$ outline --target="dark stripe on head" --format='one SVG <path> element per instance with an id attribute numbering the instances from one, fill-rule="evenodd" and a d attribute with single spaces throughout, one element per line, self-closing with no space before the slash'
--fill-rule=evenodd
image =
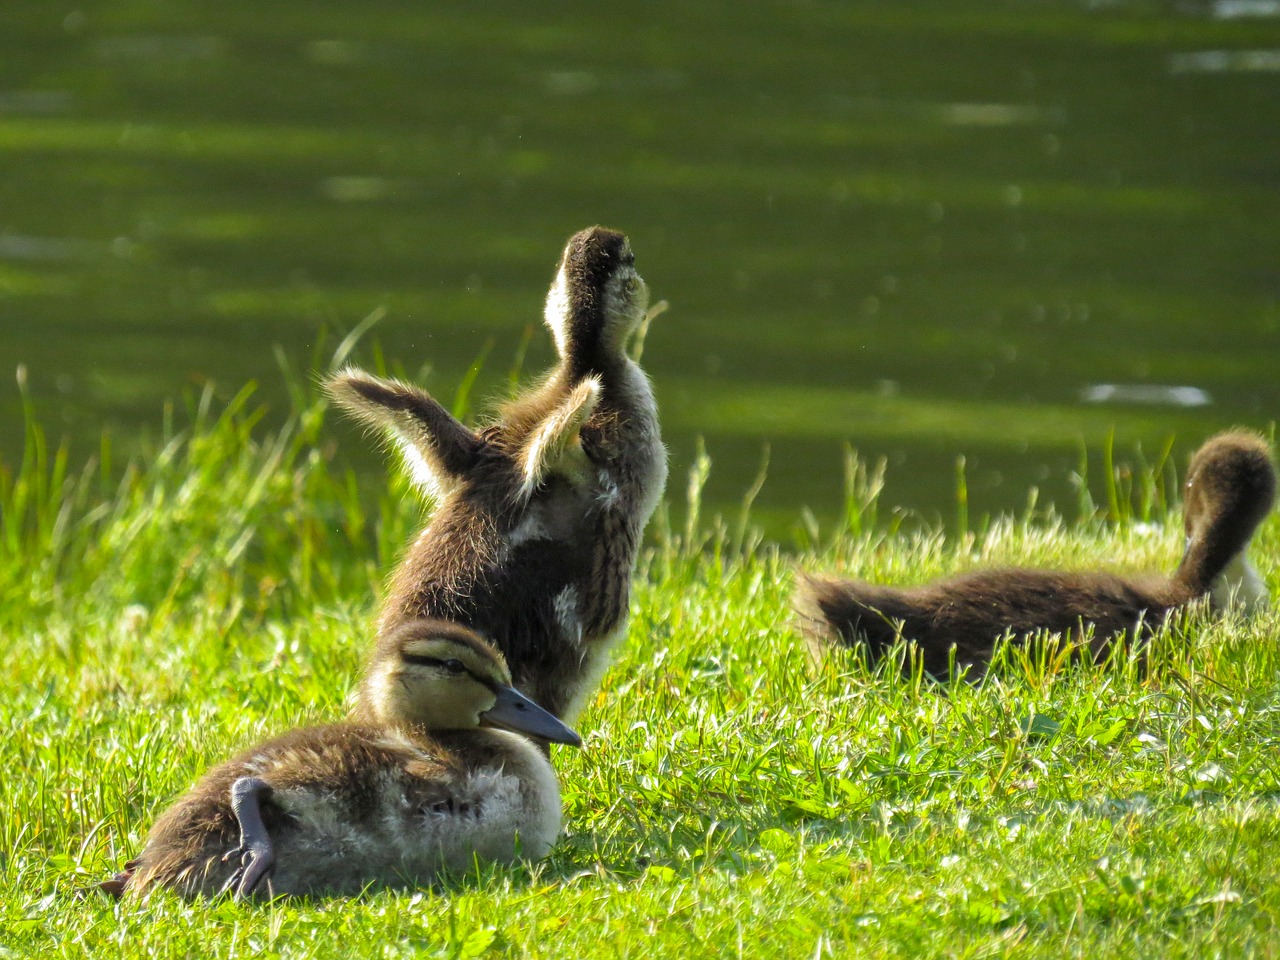
<path id="1" fill-rule="evenodd" d="M 443 639 L 472 650 L 481 658 L 499 665 L 505 674 L 506 670 L 505 660 L 497 649 L 473 630 L 463 625 L 449 621 L 422 618 L 405 622 L 380 639 L 378 645 L 379 653 L 383 656 L 394 653 L 406 662 L 444 667 L 444 659 L 405 653 L 404 648 L 411 642 L 438 639 Z M 493 685 L 491 678 L 477 676 L 468 668 L 467 673 L 486 685 Z"/>

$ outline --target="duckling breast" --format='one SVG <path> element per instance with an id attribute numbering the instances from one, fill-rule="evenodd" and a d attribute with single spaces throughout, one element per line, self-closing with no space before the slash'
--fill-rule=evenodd
<path id="1" fill-rule="evenodd" d="M 474 857 L 508 863 L 518 858 L 539 859 L 549 852 L 560 833 L 562 812 L 558 782 L 548 758 L 525 737 L 504 730 L 484 729 L 466 735 L 472 744 L 465 755 L 476 763 L 459 782 L 454 795 L 455 813 L 450 821 L 448 811 L 442 811 L 449 830 L 456 834 L 445 854 L 452 865 L 454 856 L 462 857 L 461 867 L 469 866 Z"/>
<path id="2" fill-rule="evenodd" d="M 466 871 L 478 860 L 506 863 L 522 858 L 536 859 L 547 855 L 559 834 L 561 813 L 558 784 L 548 760 L 524 738 L 501 730 L 487 730 L 438 734 L 441 749 L 427 751 L 397 769 L 386 771 L 375 791 L 379 802 L 362 829 L 344 831 L 318 810 L 304 817 L 314 831 L 345 850 L 345 857 L 366 878 L 388 883 L 429 881 L 443 870 Z M 402 748 L 408 758 L 419 745 L 406 736 Z M 441 757 L 451 761 L 442 770 Z"/>
<path id="3" fill-rule="evenodd" d="M 1209 594 L 1212 608 L 1221 611 L 1234 611 L 1247 615 L 1254 615 L 1270 608 L 1270 595 L 1266 583 L 1244 553 L 1240 552 L 1234 555 L 1221 574 L 1212 584 Z"/>

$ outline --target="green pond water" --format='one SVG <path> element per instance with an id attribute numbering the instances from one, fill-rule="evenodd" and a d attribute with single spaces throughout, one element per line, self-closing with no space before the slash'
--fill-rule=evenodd
<path id="1" fill-rule="evenodd" d="M 1280 407 L 1280 2 L 830 2 L 482 3 L 109 0 L 79 4 L 5 0 L 0 21 L 0 462 L 21 455 L 15 368 L 24 363 L 43 422 L 87 457 L 105 426 L 122 447 L 159 428 L 163 404 L 212 380 L 225 397 L 252 379 L 278 419 L 288 404 L 274 345 L 304 373 L 367 316 L 383 316 L 352 358 L 371 365 L 377 349 L 446 401 L 486 349 L 477 394 L 499 392 L 531 329 L 524 371 L 536 372 L 553 356 L 540 309 L 562 243 L 572 231 L 598 221 L 627 231 L 654 296 L 671 304 L 652 329 L 644 356 L 660 402 L 678 498 L 700 435 L 713 461 L 709 499 L 729 509 L 752 483 L 766 442 L 772 457 L 757 516 L 784 531 L 806 506 L 823 519 L 839 513 L 843 442 L 889 462 L 884 504 L 950 520 L 955 515 L 956 457 L 964 454 L 970 516 L 1022 508 L 1031 485 L 1075 514 L 1070 476 L 1087 450 L 1095 499 L 1101 499 L 1101 450 L 1113 430 L 1118 458 L 1155 457 L 1172 436 L 1177 463 L 1206 435 L 1229 424 L 1269 427 Z M 339 450 L 380 483 L 380 469 L 357 430 L 334 424 Z"/>

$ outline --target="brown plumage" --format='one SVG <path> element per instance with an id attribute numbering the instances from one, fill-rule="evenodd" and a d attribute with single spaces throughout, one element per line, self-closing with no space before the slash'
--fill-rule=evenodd
<path id="1" fill-rule="evenodd" d="M 155 823 L 141 856 L 102 888 L 139 897 L 160 885 L 186 896 L 210 896 L 225 890 L 239 895 L 351 894 L 370 884 L 422 884 L 446 869 L 467 869 L 475 859 L 500 861 L 544 856 L 559 832 L 560 804 L 555 776 L 544 755 L 514 729 L 557 742 L 579 744 L 576 734 L 514 690 L 500 654 L 471 630 L 445 622 L 421 620 L 404 624 L 379 642 L 365 674 L 359 721 L 290 731 L 213 768 Z"/>
<path id="2" fill-rule="evenodd" d="M 1276 480 L 1269 445 L 1255 434 L 1234 430 L 1212 437 L 1193 456 L 1184 490 L 1184 520 L 1188 546 L 1172 577 L 1128 578 L 1105 572 L 1064 572 L 1027 569 L 997 569 L 968 572 L 920 586 L 901 588 L 799 573 L 795 602 L 802 628 L 813 640 L 863 647 L 874 660 L 900 638 L 914 642 L 925 670 L 937 677 L 947 677 L 953 648 L 955 663 L 982 669 L 989 660 L 996 641 L 1007 633 L 1020 642 L 1039 632 L 1075 637 L 1092 626 L 1091 652 L 1096 658 L 1105 656 L 1116 637 L 1134 637 L 1158 627 L 1171 612 L 1207 594 L 1212 607 L 1223 608 L 1233 601 L 1248 608 L 1265 602 L 1265 587 L 1244 556 L 1253 533 L 1272 507 Z"/>
<path id="3" fill-rule="evenodd" d="M 607 664 L 609 647 L 625 630 L 632 572 L 641 535 L 665 485 L 666 465 L 654 400 L 647 378 L 627 352 L 627 344 L 644 321 L 648 295 L 624 235 L 594 226 L 569 239 L 547 298 L 545 320 L 555 340 L 559 361 L 541 382 L 501 408 L 495 421 L 475 432 L 460 423 L 422 389 L 348 369 L 329 380 L 329 393 L 352 414 L 387 433 L 436 502 L 434 513 L 393 574 L 379 620 L 380 634 L 418 616 L 441 617 L 468 624 L 490 638 L 506 657 L 516 686 L 558 716 L 571 719 Z"/>

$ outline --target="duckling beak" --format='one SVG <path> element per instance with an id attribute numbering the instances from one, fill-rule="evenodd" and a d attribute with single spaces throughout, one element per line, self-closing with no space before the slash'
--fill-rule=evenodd
<path id="1" fill-rule="evenodd" d="M 549 741 L 581 747 L 583 742 L 577 733 L 543 708 L 511 687 L 502 686 L 497 688 L 497 700 L 492 708 L 480 715 L 481 724 L 537 737 Z"/>

